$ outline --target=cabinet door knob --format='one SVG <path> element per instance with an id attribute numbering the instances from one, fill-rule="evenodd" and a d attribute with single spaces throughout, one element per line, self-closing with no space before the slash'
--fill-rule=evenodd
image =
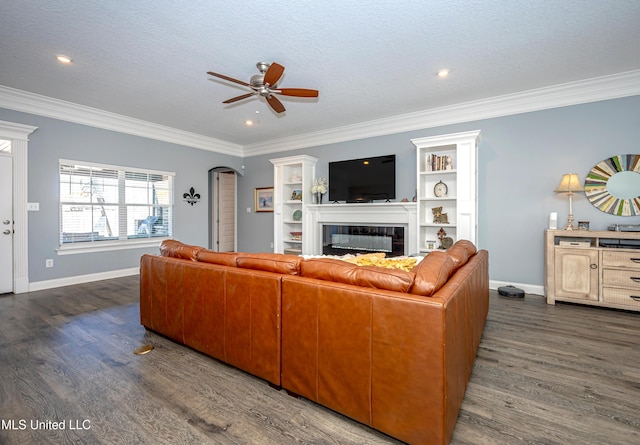
<path id="1" fill-rule="evenodd" d="M 4 220 L 3 223 L 5 225 L 9 225 L 11 221 L 9 220 Z M 634 260 L 633 258 L 632 261 Z M 640 259 L 639 260 L 640 262 Z"/>
<path id="2" fill-rule="evenodd" d="M 12 232 L 8 229 L 7 229 L 3 231 L 3 234 L 8 235 Z"/>
<path id="3" fill-rule="evenodd" d="M 591 269 L 597 269 L 598 265 L 597 267 L 597 264 L 593 264 L 593 262 L 590 266 Z"/>

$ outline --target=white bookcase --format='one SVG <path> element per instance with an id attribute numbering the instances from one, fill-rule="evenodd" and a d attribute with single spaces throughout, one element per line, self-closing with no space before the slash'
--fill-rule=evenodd
<path id="1" fill-rule="evenodd" d="M 304 206 L 312 203 L 311 189 L 315 175 L 315 166 L 318 158 L 304 155 L 273 159 L 269 160 L 274 166 L 274 253 L 309 254 L 313 244 L 310 238 L 312 234 L 309 227 L 310 217 L 306 214 Z"/>
<path id="2" fill-rule="evenodd" d="M 465 238 L 477 245 L 477 215 L 478 211 L 477 188 L 477 147 L 480 131 L 466 132 L 414 139 L 410 141 L 416 146 L 417 160 L 417 212 L 418 242 L 417 251 L 424 254 L 441 248 L 442 244 L 438 234 L 442 228 L 450 240 L 445 240 L 444 244 L 447 248 L 447 241 L 452 242 Z M 444 183 L 447 190 L 445 196 L 436 196 L 434 188 L 440 182 Z M 439 222 L 435 220 L 434 209 L 442 207 Z"/>

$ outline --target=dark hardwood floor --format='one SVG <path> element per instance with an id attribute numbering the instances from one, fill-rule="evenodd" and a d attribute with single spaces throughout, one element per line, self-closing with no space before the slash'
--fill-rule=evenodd
<path id="1" fill-rule="evenodd" d="M 294 399 L 261 380 L 145 330 L 139 323 L 137 276 L 23 294 L 0 296 L 0 444 L 72 443 L 77 444 L 378 444 L 399 443 L 391 438 L 304 399 Z M 564 304 L 549 307 L 541 296 L 527 295 L 525 299 L 509 299 L 492 292 L 489 317 L 451 444 L 640 444 L 640 314 Z M 133 355 L 134 348 L 149 343 L 156 348 L 146 355 Z"/>

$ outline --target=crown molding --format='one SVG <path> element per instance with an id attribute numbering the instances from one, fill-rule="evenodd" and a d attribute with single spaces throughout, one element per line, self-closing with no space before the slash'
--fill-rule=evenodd
<path id="1" fill-rule="evenodd" d="M 624 97 L 640 95 L 640 70 L 633 71 L 541 88 L 417 112 L 346 126 L 244 146 L 244 156 L 254 156 L 379 136 L 504 116 Z"/>
<path id="2" fill-rule="evenodd" d="M 209 151 L 238 156 L 243 156 L 242 146 L 225 141 L 129 117 L 36 94 L 0 85 L 0 107 L 18 111 L 114 131 Z"/>
<path id="3" fill-rule="evenodd" d="M 275 153 L 348 141 L 504 116 L 631 96 L 640 95 L 640 69 L 623 73 L 599 77 L 448 106 L 436 108 L 345 126 L 247 145 L 241 145 L 116 114 L 0 85 L 0 107 L 81 124 L 220 153 L 243 157 Z"/>
<path id="4" fill-rule="evenodd" d="M 28 136 L 39 127 L 27 125 L 11 122 L 4 121 L 0 121 L 0 134 L 2 137 L 20 140 L 28 141 Z"/>

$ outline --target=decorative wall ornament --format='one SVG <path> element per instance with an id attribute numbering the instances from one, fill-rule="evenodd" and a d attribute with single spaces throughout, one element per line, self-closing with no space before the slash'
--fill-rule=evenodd
<path id="1" fill-rule="evenodd" d="M 192 206 L 199 201 L 201 197 L 200 194 L 196 193 L 193 187 L 191 187 L 188 193 L 184 193 L 182 198 Z"/>
<path id="2" fill-rule="evenodd" d="M 640 154 L 627 154 L 613 156 L 602 161 L 592 168 L 585 181 L 585 192 L 588 199 L 595 207 L 604 212 L 619 216 L 635 216 L 640 215 Z"/>

